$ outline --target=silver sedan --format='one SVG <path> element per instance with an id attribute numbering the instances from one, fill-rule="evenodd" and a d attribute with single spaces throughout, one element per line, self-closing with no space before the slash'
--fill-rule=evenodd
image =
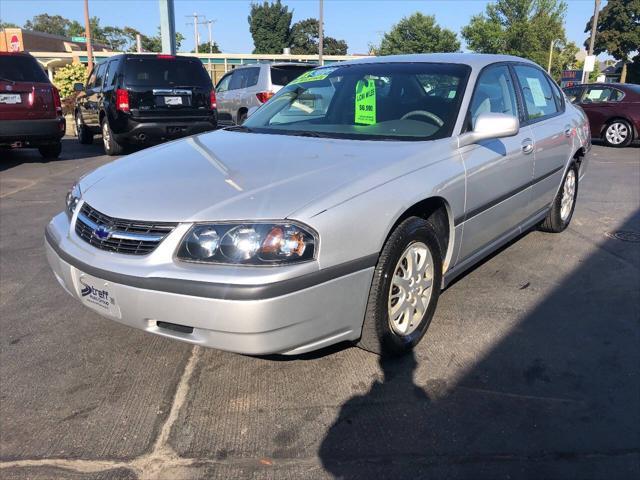
<path id="1" fill-rule="evenodd" d="M 68 193 L 66 210 L 52 219 L 45 232 L 48 261 L 63 288 L 90 308 L 111 319 L 156 334 L 200 345 L 249 354 L 298 354 L 343 341 L 357 342 L 361 347 L 385 355 L 397 355 L 412 349 L 423 337 L 433 317 L 440 292 L 452 279 L 522 232 L 536 226 L 547 232 L 563 232 L 572 218 L 580 180 L 586 169 L 590 142 L 588 122 L 583 112 L 569 103 L 557 86 L 538 65 L 517 57 L 461 54 L 437 54 L 362 59 L 313 69 L 290 83 L 240 126 L 175 141 L 122 158 L 83 177 Z"/>

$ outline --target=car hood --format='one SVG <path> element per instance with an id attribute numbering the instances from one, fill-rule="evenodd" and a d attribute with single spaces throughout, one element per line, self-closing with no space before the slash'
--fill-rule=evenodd
<path id="1" fill-rule="evenodd" d="M 352 194 L 355 183 L 361 191 L 388 180 L 390 172 L 381 173 L 391 167 L 396 174 L 400 163 L 415 170 L 416 147 L 423 142 L 389 142 L 328 139 L 223 131 L 217 131 L 172 142 L 121 158 L 96 170 L 82 179 L 80 185 L 84 199 L 94 208 L 110 216 L 135 220 L 188 222 L 194 221 L 262 219 L 283 219 L 301 207 L 322 199 L 327 193 L 348 186 Z"/>

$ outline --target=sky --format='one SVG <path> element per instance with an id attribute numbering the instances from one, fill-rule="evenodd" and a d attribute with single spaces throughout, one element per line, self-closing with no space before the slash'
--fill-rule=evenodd
<path id="1" fill-rule="evenodd" d="M 482 0 L 324 0 L 325 22 L 325 35 L 346 40 L 349 46 L 349 53 L 368 53 L 368 44 L 379 44 L 382 35 L 403 17 L 419 11 L 425 14 L 434 14 L 439 24 L 459 34 L 461 28 L 468 23 L 472 15 L 483 12 L 488 1 Z M 213 27 L 213 37 L 224 53 L 251 53 L 253 45 L 247 21 L 251 0 L 174 0 L 176 29 L 187 37 L 180 50 L 191 51 L 194 45 L 193 26 L 186 25 L 193 19 L 186 16 L 195 13 L 205 16 L 207 20 L 215 20 Z M 155 35 L 159 22 L 159 8 L 157 0 L 89 0 L 90 15 L 99 17 L 102 25 L 129 26 L 149 35 Z M 25 21 L 40 13 L 57 14 L 83 23 L 83 0 L 0 0 L 0 17 L 2 21 L 23 25 Z M 586 37 L 584 29 L 593 12 L 594 0 L 568 0 L 568 9 L 565 24 L 568 39 L 581 46 Z M 293 22 L 318 15 L 318 0 L 282 0 L 293 12 Z M 205 25 L 200 30 L 200 41 L 205 42 L 208 34 Z"/>

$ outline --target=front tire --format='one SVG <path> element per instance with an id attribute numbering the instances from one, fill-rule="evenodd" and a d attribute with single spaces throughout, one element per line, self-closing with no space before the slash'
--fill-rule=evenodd
<path id="1" fill-rule="evenodd" d="M 124 153 L 124 149 L 123 145 L 117 142 L 114 137 L 111 129 L 109 125 L 108 121 L 105 116 L 102 122 L 101 128 L 102 132 L 103 143 L 105 154 L 111 156 L 116 155 L 120 155 Z"/>
<path id="2" fill-rule="evenodd" d="M 578 167 L 574 161 L 570 166 L 566 173 L 561 186 L 552 204 L 551 210 L 548 212 L 547 216 L 540 226 L 540 230 L 551 233 L 559 233 L 563 231 L 568 227 L 573 215 L 578 192 Z"/>
<path id="3" fill-rule="evenodd" d="M 617 119 L 610 122 L 605 129 L 603 133 L 603 140 L 607 146 L 618 148 L 626 147 L 633 141 L 633 130 L 630 124 L 625 120 L 621 119 Z"/>
<path id="4" fill-rule="evenodd" d="M 93 144 L 93 134 L 91 134 L 87 126 L 85 125 L 79 112 L 77 112 L 75 118 L 74 126 L 76 135 L 78 140 L 80 144 Z"/>
<path id="5" fill-rule="evenodd" d="M 427 331 L 433 317 L 439 297 L 442 277 L 442 256 L 437 227 L 431 222 L 418 217 L 408 217 L 394 230 L 383 247 L 375 270 L 366 310 L 366 315 L 361 338 L 358 345 L 364 349 L 385 356 L 397 356 L 408 352 L 416 346 Z"/>
<path id="6" fill-rule="evenodd" d="M 56 159 L 60 156 L 62 148 L 61 142 L 57 142 L 52 144 L 44 145 L 38 147 L 39 152 L 43 158 L 48 159 Z"/>

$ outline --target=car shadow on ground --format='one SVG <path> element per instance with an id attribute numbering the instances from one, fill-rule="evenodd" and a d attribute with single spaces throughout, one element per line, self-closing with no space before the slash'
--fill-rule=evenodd
<path id="1" fill-rule="evenodd" d="M 561 281 L 499 341 L 482 357 L 477 358 L 461 378 L 429 380 L 422 387 L 415 384 L 413 374 L 418 364 L 413 354 L 397 359 L 379 359 L 383 376 L 374 382 L 366 394 L 354 396 L 343 404 L 337 417 L 327 431 L 319 450 L 319 456 L 326 471 L 338 479 L 457 478 L 640 478 L 640 377 L 639 320 L 640 314 L 640 245 L 604 238 L 595 253 L 579 262 L 579 266 Z M 638 209 L 619 230 L 640 231 L 640 213 Z M 472 320 L 474 310 L 461 308 Z"/>
<path id="2" fill-rule="evenodd" d="M 98 136 L 91 145 L 80 145 L 75 137 L 65 136 L 62 140 L 62 151 L 59 158 L 51 160 L 45 159 L 41 156 L 37 148 L 0 149 L 0 171 L 4 171 L 22 164 L 31 163 L 49 163 L 64 160 L 78 160 L 105 155 L 100 138 Z"/>

